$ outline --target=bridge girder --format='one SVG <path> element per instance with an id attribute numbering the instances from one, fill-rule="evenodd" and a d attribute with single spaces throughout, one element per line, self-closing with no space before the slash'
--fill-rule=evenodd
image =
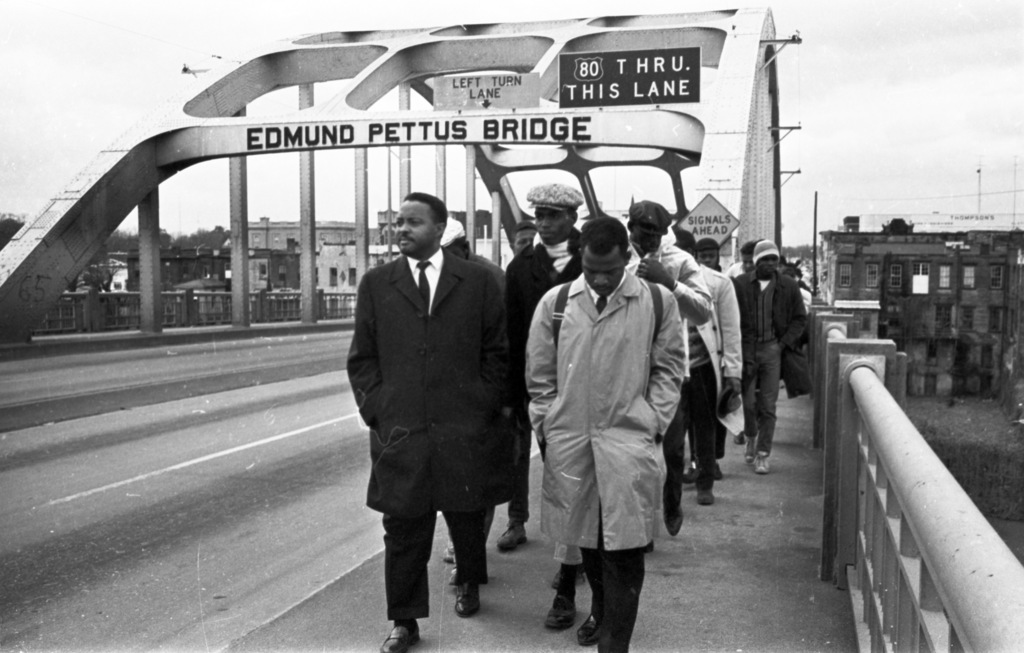
<path id="1" fill-rule="evenodd" d="M 670 174 L 679 214 L 687 210 L 679 173 L 696 166 L 698 195 L 710 192 L 744 224 L 745 235 L 777 236 L 779 175 L 772 120 L 778 117 L 773 64 L 766 65 L 764 41 L 775 36 L 770 10 L 754 9 L 654 16 L 603 17 L 546 22 L 443 26 L 420 30 L 321 33 L 278 42 L 252 53 L 241 63 L 210 71 L 103 151 L 0 251 L 0 342 L 23 342 L 127 215 L 178 170 L 209 159 L 325 149 L 420 145 L 461 144 L 475 149 L 477 170 L 490 192 L 499 194 L 506 228 L 522 215 L 505 176 L 513 170 L 564 168 L 579 179 L 592 215 L 601 213 L 589 172 L 604 165 L 650 165 Z M 702 83 L 700 103 L 562 110 L 557 107 L 559 53 L 669 48 L 700 45 L 707 82 Z M 433 76 L 497 70 L 540 74 L 541 107 L 515 110 L 371 112 L 367 109 L 401 83 L 431 101 Z M 277 89 L 344 80 L 344 89 L 313 108 L 267 117 L 245 116 L 248 103 Z M 509 142 L 546 145 L 542 148 L 506 148 Z M 456 123 L 463 133 L 459 139 L 452 133 Z"/>

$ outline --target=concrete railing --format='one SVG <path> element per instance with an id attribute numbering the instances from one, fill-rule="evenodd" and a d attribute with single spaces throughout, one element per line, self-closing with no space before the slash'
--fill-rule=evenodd
<path id="1" fill-rule="evenodd" d="M 850 589 L 862 651 L 1019 651 L 1024 644 L 1024 568 L 917 431 L 900 405 L 905 399 L 906 360 L 891 341 L 856 339 L 857 322 L 854 317 L 817 312 L 811 322 L 816 387 L 826 389 L 814 396 L 815 443 L 824 448 L 825 466 L 821 578 Z"/>
<path id="2" fill-rule="evenodd" d="M 66 293 L 62 295 L 56 307 L 47 313 L 42 324 L 33 332 L 38 335 L 49 334 L 140 329 L 140 294 L 136 292 L 120 292 L 102 293 L 93 291 Z M 181 290 L 161 293 L 163 312 L 162 327 L 203 326 L 232 323 L 231 292 L 213 291 Z M 294 321 L 301 321 L 301 293 L 297 291 L 260 291 L 250 293 L 250 314 L 254 323 Z M 341 319 L 354 317 L 355 294 L 317 291 L 318 308 L 317 319 Z"/>

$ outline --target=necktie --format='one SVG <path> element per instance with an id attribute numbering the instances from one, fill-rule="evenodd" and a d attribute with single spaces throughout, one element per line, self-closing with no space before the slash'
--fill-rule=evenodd
<path id="1" fill-rule="evenodd" d="M 607 304 L 607 298 L 604 296 L 599 296 L 596 303 L 596 307 L 599 314 L 602 313 Z"/>
<path id="2" fill-rule="evenodd" d="M 418 286 L 419 292 L 423 300 L 429 315 L 430 301 L 430 286 L 425 271 L 430 265 L 430 261 L 421 261 L 416 264 L 419 270 L 418 281 Z"/>

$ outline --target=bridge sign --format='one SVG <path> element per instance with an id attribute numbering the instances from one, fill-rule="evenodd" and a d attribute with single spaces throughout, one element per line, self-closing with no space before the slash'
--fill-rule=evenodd
<path id="1" fill-rule="evenodd" d="M 440 76 L 434 78 L 434 110 L 460 110 L 524 108 L 538 107 L 540 96 L 540 73 L 515 74 L 511 73 L 493 73 L 491 74 Z"/>
<path id="2" fill-rule="evenodd" d="M 721 246 L 740 224 L 739 220 L 715 198 L 711 194 L 707 194 L 681 221 L 682 226 L 693 234 L 696 239 L 709 237 L 715 239 Z"/>
<path id="3" fill-rule="evenodd" d="M 564 108 L 595 107 L 627 105 L 649 105 L 700 102 L 701 47 L 681 47 L 668 49 L 620 51 L 559 54 L 559 107 Z"/>

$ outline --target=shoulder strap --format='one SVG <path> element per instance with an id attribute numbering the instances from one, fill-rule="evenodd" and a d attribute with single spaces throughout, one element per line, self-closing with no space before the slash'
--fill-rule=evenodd
<path id="1" fill-rule="evenodd" d="M 652 297 L 654 307 L 655 319 L 655 327 L 652 339 L 652 344 L 657 338 L 660 332 L 663 316 L 663 298 L 656 284 L 650 281 L 646 281 Z"/>
<path id="2" fill-rule="evenodd" d="M 569 295 L 570 283 L 565 283 L 560 286 L 556 299 L 554 307 L 552 326 L 553 335 L 553 339 L 556 349 L 558 344 L 560 330 Z"/>

